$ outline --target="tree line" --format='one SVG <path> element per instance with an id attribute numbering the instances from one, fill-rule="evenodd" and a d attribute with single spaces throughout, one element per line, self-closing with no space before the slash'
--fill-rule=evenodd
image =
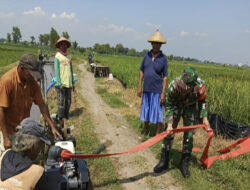
<path id="1" fill-rule="evenodd" d="M 54 48 L 54 45 L 59 38 L 60 37 L 57 31 L 52 27 L 51 28 L 49 33 L 41 34 L 38 37 L 38 38 L 37 42 L 34 36 L 30 36 L 30 41 L 21 41 L 22 37 L 21 31 L 20 30 L 17 26 L 13 26 L 12 28 L 12 32 L 8 33 L 7 34 L 6 39 L 2 38 L 0 39 L 0 43 L 7 43 L 22 44 L 26 46 L 36 46 L 40 48 Z M 123 46 L 123 44 L 119 43 L 112 47 L 110 44 L 103 44 L 95 43 L 93 47 L 80 47 L 76 41 L 72 41 L 72 47 L 75 51 L 79 51 L 80 53 L 95 52 L 101 54 L 121 55 L 134 56 L 142 57 L 143 56 L 150 50 L 146 49 L 137 52 L 135 48 L 128 48 Z M 173 60 L 187 62 L 201 62 L 200 60 L 193 58 L 187 58 L 180 56 L 175 56 L 171 54 L 171 55 L 167 56 L 168 60 Z M 66 32 L 62 32 L 61 36 L 66 37 L 64 38 L 70 39 L 68 32 L 64 31 Z M 203 61 L 204 63 L 217 64 L 217 63 L 210 61 Z"/>
<path id="2" fill-rule="evenodd" d="M 0 43 L 5 43 L 22 44 L 26 46 L 35 46 L 49 48 L 54 48 L 54 45 L 59 38 L 60 37 L 57 31 L 52 27 L 50 31 L 50 33 L 40 34 L 37 41 L 36 40 L 34 36 L 30 36 L 30 41 L 24 40 L 26 41 L 21 41 L 22 37 L 21 31 L 20 30 L 17 26 L 13 26 L 12 28 L 12 32 L 11 33 L 7 33 L 6 39 L 2 38 L 0 39 Z M 68 39 L 70 38 L 68 32 L 62 32 L 61 36 L 62 36 Z M 72 44 L 73 49 L 77 49 L 78 45 L 79 44 L 75 41 L 73 41 Z"/>

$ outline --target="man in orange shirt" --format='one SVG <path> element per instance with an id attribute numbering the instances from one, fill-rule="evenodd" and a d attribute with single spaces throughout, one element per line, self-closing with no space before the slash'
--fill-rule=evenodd
<path id="1" fill-rule="evenodd" d="M 20 59 L 19 65 L 6 73 L 0 78 L 0 142 L 0 154 L 6 149 L 11 147 L 11 143 L 9 135 L 14 135 L 17 127 L 23 119 L 29 117 L 31 108 L 33 102 L 38 105 L 41 112 L 44 118 L 47 122 L 51 128 L 53 135 L 62 138 L 60 134 L 56 129 L 52 121 L 47 107 L 43 99 L 40 88 L 36 80 L 41 77 L 39 70 L 39 63 L 34 55 L 30 53 L 25 53 Z"/>

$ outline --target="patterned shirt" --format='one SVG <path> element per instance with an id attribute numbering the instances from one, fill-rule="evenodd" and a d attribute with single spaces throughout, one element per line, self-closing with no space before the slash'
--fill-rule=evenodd
<path id="1" fill-rule="evenodd" d="M 202 100 L 198 100 L 199 96 L 199 92 L 201 88 L 201 87 L 205 85 L 205 82 L 198 77 L 197 80 L 196 84 L 192 86 L 188 86 L 181 78 L 182 77 L 178 77 L 172 81 L 167 89 L 166 100 L 166 116 L 168 117 L 173 116 L 174 110 L 177 108 L 182 108 L 198 103 L 199 110 L 202 118 L 207 116 L 207 104 L 206 99 Z"/>

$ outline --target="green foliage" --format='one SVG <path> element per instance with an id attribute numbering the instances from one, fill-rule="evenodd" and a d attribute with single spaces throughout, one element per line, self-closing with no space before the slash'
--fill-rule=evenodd
<path id="1" fill-rule="evenodd" d="M 19 43 L 22 37 L 20 30 L 17 26 L 13 26 L 12 30 L 12 34 L 13 42 L 15 43 Z"/>
<path id="2" fill-rule="evenodd" d="M 31 38 L 31 40 L 30 44 L 33 45 L 35 44 L 35 37 L 33 36 L 29 37 Z"/>
<path id="3" fill-rule="evenodd" d="M 197 159 L 202 155 L 199 152 L 194 154 L 191 159 L 190 172 L 192 176 L 188 179 L 183 179 L 181 173 L 176 168 L 176 172 L 173 172 L 173 174 L 186 188 L 191 190 L 195 190 L 199 187 L 198 189 L 213 189 L 218 190 L 223 189 L 236 190 L 242 190 L 249 189 L 250 185 L 249 179 L 250 177 L 250 167 L 249 165 L 250 157 L 249 153 L 235 158 L 223 161 L 219 160 L 214 162 L 210 169 L 204 169 L 198 161 Z M 180 159 L 180 154 L 175 150 L 170 153 L 174 154 L 174 160 L 178 162 L 174 163 L 172 160 L 171 165 L 176 165 L 172 167 L 178 167 Z"/>
<path id="4" fill-rule="evenodd" d="M 100 87 L 97 89 L 97 93 L 99 93 L 106 103 L 107 102 L 111 107 L 115 108 L 120 107 L 127 107 L 127 105 L 119 99 L 120 94 L 116 93 L 117 94 L 109 94 L 106 89 Z"/>
<path id="5" fill-rule="evenodd" d="M 49 35 L 49 39 L 50 47 L 53 48 L 54 48 L 54 45 L 59 38 L 59 36 L 56 30 L 52 27 Z"/>
<path id="6" fill-rule="evenodd" d="M 67 39 L 69 39 L 69 35 L 68 32 L 62 32 L 62 36 L 66 38 Z"/>
<path id="7" fill-rule="evenodd" d="M 96 53 L 105 54 L 112 54 L 121 55 L 138 56 L 143 56 L 149 50 L 143 50 L 142 52 L 138 52 L 133 48 L 130 49 L 125 47 L 120 43 L 115 46 L 116 47 L 111 47 L 110 44 L 100 44 L 96 43 L 93 48 L 93 49 Z"/>
<path id="8" fill-rule="evenodd" d="M 39 37 L 40 46 L 48 46 L 49 44 L 50 35 L 48 34 L 40 34 Z"/>
<path id="9" fill-rule="evenodd" d="M 11 41 L 11 34 L 9 33 L 7 33 L 7 42 L 10 43 Z"/>
<path id="10" fill-rule="evenodd" d="M 29 48 L 19 45 L 7 45 L 1 44 L 0 47 L 0 76 L 7 71 L 5 67 L 6 66 L 11 64 L 19 60 L 22 54 L 23 55 L 25 53 L 30 52 L 35 54 L 36 56 L 38 49 L 34 48 Z"/>
<path id="11" fill-rule="evenodd" d="M 117 44 L 115 48 L 116 49 L 116 53 L 119 54 L 126 54 L 127 52 L 125 48 L 124 48 L 122 44 Z"/>
<path id="12" fill-rule="evenodd" d="M 235 123 L 238 123 L 244 125 L 250 125 L 250 95 L 250 68 L 240 68 L 228 66 L 205 64 L 194 63 L 192 62 L 188 63 L 175 61 L 169 61 L 168 76 L 168 84 L 176 77 L 180 76 L 184 68 L 188 66 L 192 66 L 197 70 L 199 75 L 201 79 L 205 80 L 208 90 L 208 97 L 209 111 L 216 113 L 222 116 L 223 118 Z M 143 58 L 135 57 L 121 56 L 95 55 L 95 61 L 99 62 L 110 67 L 112 73 L 129 86 L 127 87 L 137 88 L 139 76 L 139 69 Z"/>
<path id="13" fill-rule="evenodd" d="M 141 60 L 144 58 L 140 57 L 119 56 L 97 55 L 99 54 L 97 54 L 94 59 L 95 59 L 96 62 L 100 62 L 104 65 L 106 65 L 110 67 L 111 71 L 116 77 L 125 82 L 128 86 L 129 87 L 136 87 L 134 86 L 138 85 L 139 69 L 139 68 Z"/>
<path id="14" fill-rule="evenodd" d="M 86 50 L 86 48 L 80 47 L 79 46 L 78 51 L 83 54 Z"/>
<path id="15" fill-rule="evenodd" d="M 134 48 L 130 48 L 132 49 L 129 49 L 128 54 L 130 56 L 136 56 L 136 50 Z"/>
<path id="16" fill-rule="evenodd" d="M 103 44 L 101 45 L 97 43 L 94 45 L 94 51 L 95 51 L 102 54 L 107 54 L 111 53 L 110 46 L 109 44 Z"/>
<path id="17" fill-rule="evenodd" d="M 75 40 L 72 44 L 74 50 L 76 50 L 78 46 L 78 44 Z"/>

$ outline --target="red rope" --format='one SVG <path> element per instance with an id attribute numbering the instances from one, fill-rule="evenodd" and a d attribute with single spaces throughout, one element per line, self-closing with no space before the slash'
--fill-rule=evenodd
<path id="1" fill-rule="evenodd" d="M 238 141 L 232 145 L 223 149 L 219 151 L 221 153 L 228 152 L 230 148 L 234 147 L 239 144 L 240 148 L 224 155 L 223 155 L 208 157 L 208 152 L 209 148 L 212 138 L 213 134 L 213 130 L 208 128 L 205 124 L 199 124 L 201 125 L 197 125 L 179 128 L 173 130 L 173 133 L 185 132 L 186 131 L 193 130 L 199 128 L 204 128 L 208 134 L 208 140 L 206 145 L 203 151 L 203 153 L 200 159 L 203 164 L 208 168 L 209 168 L 216 159 L 220 159 L 224 160 L 230 157 L 235 157 L 250 151 L 250 136 L 247 137 Z M 145 149 L 155 144 L 163 139 L 168 135 L 169 135 L 169 132 L 163 132 L 153 137 L 142 143 L 130 149 L 126 150 L 122 152 L 115 153 L 99 154 L 73 154 L 69 151 L 67 150 L 63 150 L 61 154 L 61 157 L 66 159 L 71 158 L 78 158 L 82 159 L 91 158 L 95 158 L 111 156 L 137 152 Z"/>

